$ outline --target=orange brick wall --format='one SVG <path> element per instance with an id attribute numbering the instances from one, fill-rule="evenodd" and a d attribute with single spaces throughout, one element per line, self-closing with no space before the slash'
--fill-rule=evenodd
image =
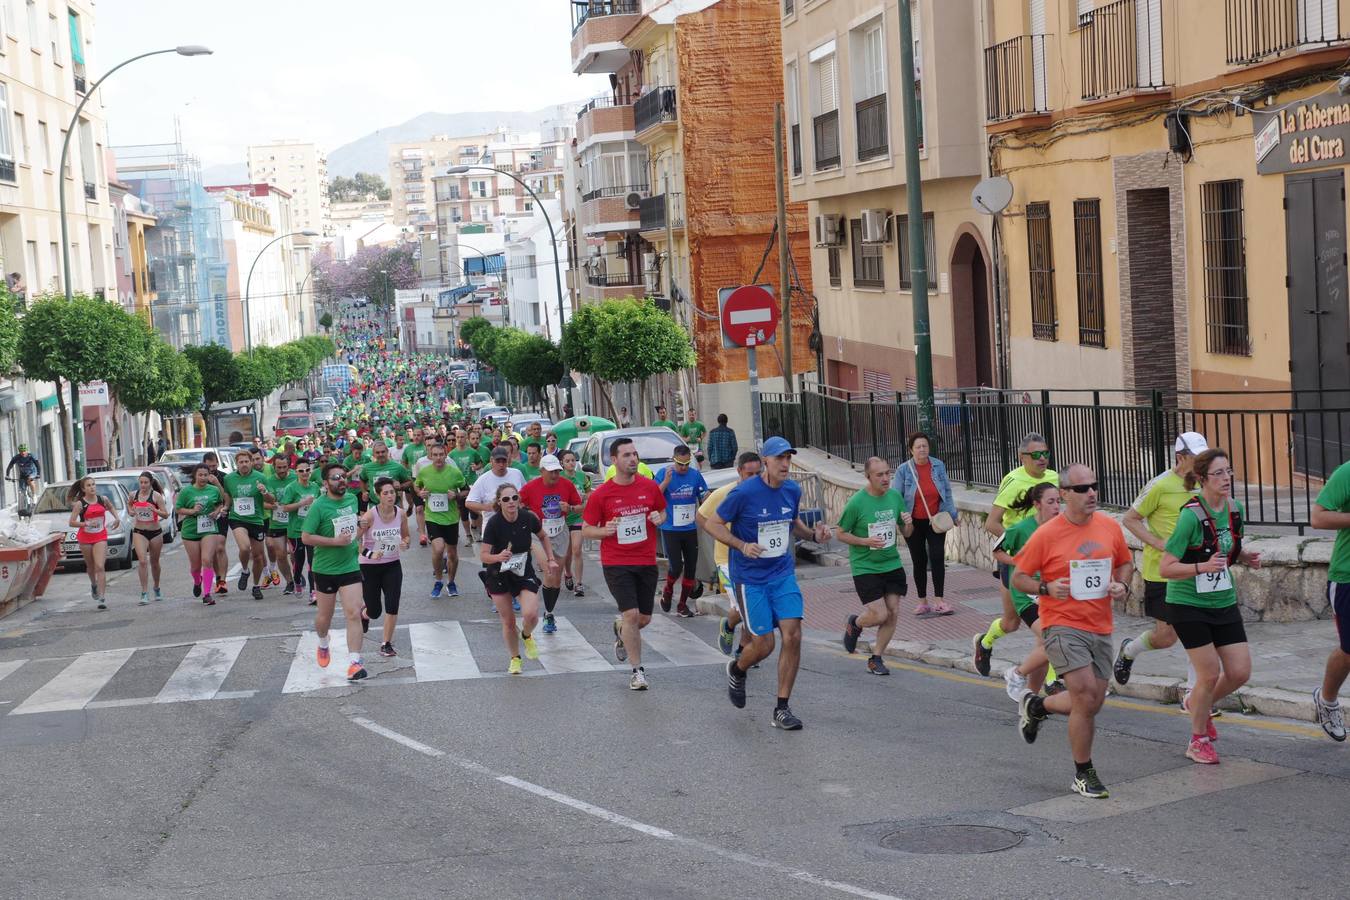
<path id="1" fill-rule="evenodd" d="M 687 236 L 690 249 L 691 293 L 699 308 L 716 317 L 718 289 L 750 282 L 767 244 L 776 212 L 773 147 L 774 106 L 783 100 L 780 0 L 725 0 L 705 10 L 676 19 L 676 42 L 679 69 L 678 108 L 682 123 Z M 697 317 L 695 338 L 701 383 L 744 380 L 747 376 L 744 350 L 723 350 L 718 321 Z M 812 290 L 807 205 L 788 204 L 788 224 L 791 254 L 804 289 Z M 806 346 L 811 325 L 811 300 L 795 296 L 792 309 L 794 370 L 801 372 L 815 369 L 815 356 Z M 759 280 L 778 288 L 779 258 L 776 238 Z M 775 352 L 759 353 L 759 376 L 774 377 L 781 373 Z"/>

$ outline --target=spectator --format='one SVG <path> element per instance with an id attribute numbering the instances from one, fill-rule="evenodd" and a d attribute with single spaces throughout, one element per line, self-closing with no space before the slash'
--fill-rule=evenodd
<path id="1" fill-rule="evenodd" d="M 906 539 L 913 563 L 915 584 L 919 601 L 915 615 L 952 615 L 955 611 L 944 601 L 945 565 L 945 532 L 935 531 L 934 522 L 944 512 L 955 522 L 959 514 L 955 505 L 944 462 L 930 455 L 930 440 L 924 432 L 915 432 L 909 436 L 910 460 L 898 469 L 898 486 L 913 517 L 913 531 Z M 927 601 L 928 573 L 931 568 L 935 603 L 930 607 Z"/>
<path id="2" fill-rule="evenodd" d="M 631 418 L 627 406 L 621 406 L 619 410 L 617 425 L 621 428 L 626 428 L 631 427 Z"/>
<path id="3" fill-rule="evenodd" d="M 145 453 L 146 465 L 153 464 L 157 458 L 156 445 L 152 438 L 147 437 L 145 447 Z"/>
<path id="4" fill-rule="evenodd" d="M 156 446 L 156 458 L 158 458 L 164 454 L 169 448 L 169 442 L 163 429 L 159 433 L 159 437 Z"/>
<path id="5" fill-rule="evenodd" d="M 21 306 L 26 302 L 26 284 L 21 273 L 16 271 L 9 274 L 6 279 L 8 288 L 11 293 L 19 302 Z"/>
<path id="6" fill-rule="evenodd" d="M 712 469 L 722 469 L 731 468 L 734 464 L 739 450 L 735 433 L 728 425 L 728 417 L 724 412 L 717 415 L 717 426 L 708 433 L 707 440 L 707 458 Z"/>

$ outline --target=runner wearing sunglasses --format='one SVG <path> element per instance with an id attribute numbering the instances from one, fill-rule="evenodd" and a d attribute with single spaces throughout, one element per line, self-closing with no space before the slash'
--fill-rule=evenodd
<path id="1" fill-rule="evenodd" d="M 542 523 L 532 511 L 522 508 L 520 489 L 511 483 L 500 483 L 496 489 L 493 505 L 495 514 L 485 526 L 479 558 L 484 567 L 480 575 L 501 621 L 504 642 L 510 656 L 508 675 L 521 675 L 523 670 L 518 643 L 523 643 L 526 655 L 531 659 L 539 658 L 533 632 L 539 620 L 538 603 L 540 580 L 535 573 L 532 557 L 533 538 L 538 536 L 548 562 L 548 573 L 555 576 L 560 566 Z M 518 627 L 513 608 L 513 597 L 518 598 L 523 619 Z"/>

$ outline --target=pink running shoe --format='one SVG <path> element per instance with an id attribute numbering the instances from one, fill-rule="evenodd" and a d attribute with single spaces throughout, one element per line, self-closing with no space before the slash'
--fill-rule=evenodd
<path id="1" fill-rule="evenodd" d="M 1199 764 L 1215 765 L 1220 763 L 1218 754 L 1208 737 L 1202 737 L 1191 740 L 1185 753 L 1186 757 Z"/>

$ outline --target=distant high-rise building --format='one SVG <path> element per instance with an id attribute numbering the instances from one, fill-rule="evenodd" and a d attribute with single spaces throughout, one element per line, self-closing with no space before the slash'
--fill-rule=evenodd
<path id="1" fill-rule="evenodd" d="M 249 146 L 247 150 L 248 178 L 250 183 L 267 184 L 285 191 L 293 198 L 293 226 L 297 231 L 312 230 L 326 236 L 333 234 L 326 154 L 313 143 L 284 141 Z M 306 243 L 302 238 L 296 243 Z"/>

